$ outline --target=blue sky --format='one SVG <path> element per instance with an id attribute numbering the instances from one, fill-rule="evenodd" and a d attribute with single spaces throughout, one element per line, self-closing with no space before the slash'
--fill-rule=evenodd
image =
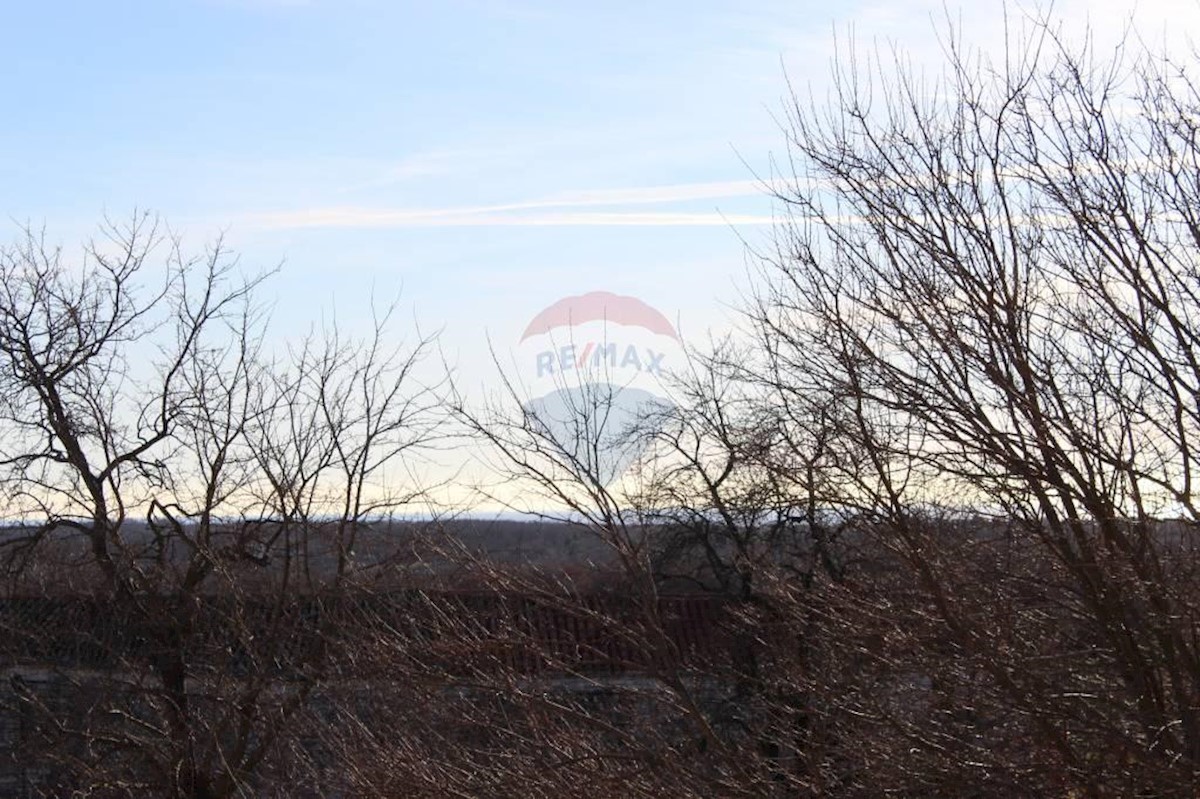
<path id="1" fill-rule="evenodd" d="M 734 225 L 769 212 L 738 154 L 760 162 L 779 138 L 769 111 L 781 93 L 783 38 L 819 8 L 788 4 L 747 14 L 737 4 L 643 3 L 584 4 L 463 2 L 407 4 L 354 0 L 326 3 L 214 0 L 210 2 L 10 3 L 4 9 L 4 66 L 0 87 L 11 111 L 0 131 L 0 210 L 11 219 L 47 224 L 53 238 L 75 241 L 105 212 L 119 216 L 136 207 L 156 210 L 196 244 L 223 228 L 250 264 L 287 262 L 276 287 L 289 316 L 313 317 L 314 302 L 355 304 L 373 287 L 384 295 L 399 288 L 431 326 L 454 326 L 457 304 L 530 294 L 529 314 L 559 294 L 598 288 L 649 293 L 662 303 L 697 271 L 722 295 L 742 262 Z"/>
<path id="2" fill-rule="evenodd" d="M 894 42 L 923 58 L 937 52 L 932 19 L 943 14 L 943 0 L 605 2 L 601 3 L 465 0 L 413 4 L 373 0 L 187 0 L 1 3 L 0 95 L 6 100 L 5 124 L 0 125 L 0 212 L 13 221 L 45 224 L 51 237 L 69 243 L 86 236 L 103 213 L 120 216 L 137 207 L 158 212 L 195 247 L 223 230 L 249 269 L 285 264 L 268 291 L 283 336 L 331 312 L 353 322 L 370 296 L 395 297 L 428 329 L 442 329 L 448 356 L 469 373 L 486 362 L 485 329 L 500 343 L 512 340 L 529 317 L 561 296 L 599 289 L 637 295 L 682 323 L 685 336 L 721 323 L 745 278 L 745 245 L 768 236 L 772 209 L 753 180 L 784 147 L 776 119 L 786 88 L 783 75 L 820 93 L 837 33 L 869 42 Z M 1070 25 L 1119 26 L 1134 7 L 1129 3 L 1064 0 L 1054 11 Z M 1139 25 L 1150 32 L 1196 22 L 1195 2 L 1154 0 L 1136 5 Z M 986 43 L 998 37 L 999 2 L 948 7 L 973 39 Z"/>

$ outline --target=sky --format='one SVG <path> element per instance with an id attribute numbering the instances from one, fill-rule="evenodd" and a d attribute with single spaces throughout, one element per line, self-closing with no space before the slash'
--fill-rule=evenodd
<path id="1" fill-rule="evenodd" d="M 560 297 L 597 290 L 637 296 L 675 321 L 686 338 L 728 325 L 747 280 L 747 247 L 767 242 L 775 212 L 759 181 L 786 152 L 779 120 L 789 85 L 820 96 L 838 40 L 904 48 L 919 61 L 937 61 L 939 19 L 953 18 L 968 40 L 989 48 L 1000 41 L 1004 8 L 1000 2 L 761 0 L 617 0 L 601 3 L 537 0 L 181 0 L 0 2 L 0 90 L 7 108 L 0 130 L 0 211 L 15 237 L 19 224 L 45 226 L 49 238 L 71 246 L 87 237 L 105 213 L 118 219 L 140 208 L 160 214 L 193 250 L 222 232 L 250 271 L 283 265 L 265 290 L 279 337 L 299 335 L 314 321 L 333 316 L 353 330 L 369 302 L 398 299 L 404 316 L 439 334 L 447 360 L 470 381 L 489 372 L 488 341 L 513 346 L 530 317 Z M 1062 1 L 1051 11 L 1071 31 L 1091 26 L 1100 38 L 1113 37 L 1131 16 L 1149 37 L 1200 29 L 1196 1 Z M 1028 6 L 1010 2 L 1010 16 Z"/>
<path id="2" fill-rule="evenodd" d="M 799 5 L 746 13 L 735 4 L 647 3 L 584 4 L 544 3 L 213 0 L 208 2 L 14 3 L 6 7 L 3 92 L 14 112 L 0 131 L 0 209 L 8 218 L 47 225 L 52 237 L 71 242 L 87 234 L 99 216 L 151 208 L 199 244 L 222 229 L 249 263 L 286 262 L 277 291 L 290 316 L 311 316 L 314 301 L 355 306 L 372 289 L 384 295 L 400 291 L 432 327 L 489 317 L 489 302 L 531 314 L 560 294 L 594 287 L 641 294 L 670 307 L 681 284 L 716 281 L 710 296 L 722 294 L 742 261 L 736 226 L 760 226 L 771 212 L 743 159 L 760 162 L 779 138 L 771 113 L 783 91 L 781 61 L 789 34 L 815 9 Z"/>

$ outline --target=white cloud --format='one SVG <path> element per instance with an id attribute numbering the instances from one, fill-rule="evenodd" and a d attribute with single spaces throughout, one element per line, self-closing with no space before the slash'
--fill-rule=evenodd
<path id="1" fill-rule="evenodd" d="M 561 209 L 614 207 L 767 195 L 768 185 L 755 179 L 659 186 L 575 191 L 565 192 L 534 200 L 478 206 L 439 208 L 380 208 L 336 206 L 259 213 L 245 216 L 240 224 L 254 228 L 279 229 L 304 228 L 354 228 L 477 226 L 640 226 L 745 225 L 772 224 L 771 216 L 748 214 L 722 214 L 718 212 L 648 212 L 623 210 L 571 211 Z"/>
<path id="2" fill-rule="evenodd" d="M 748 214 L 723 214 L 716 212 L 648 212 L 551 211 L 532 213 L 504 213 L 441 209 L 428 211 L 412 210 L 381 210 L 346 208 L 328 208 L 304 211 L 272 213 L 256 215 L 245 220 L 252 226 L 269 229 L 322 228 L 376 228 L 480 226 L 673 226 L 772 225 L 776 220 L 772 216 Z"/>
<path id="3" fill-rule="evenodd" d="M 551 196 L 539 203 L 544 206 L 617 205 L 651 203 L 763 195 L 770 186 L 758 180 L 728 181 L 634 188 L 569 192 Z"/>

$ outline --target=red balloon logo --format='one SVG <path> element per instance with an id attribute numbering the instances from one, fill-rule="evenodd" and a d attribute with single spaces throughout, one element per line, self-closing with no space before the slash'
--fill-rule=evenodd
<path id="1" fill-rule="evenodd" d="M 523 332 L 518 350 L 522 374 L 531 397 L 523 407 L 556 445 L 595 480 L 606 485 L 616 480 L 644 449 L 645 422 L 657 412 L 672 405 L 668 390 L 670 370 L 677 367 L 683 351 L 676 329 L 662 313 L 638 298 L 599 291 L 560 299 L 534 316 Z"/>

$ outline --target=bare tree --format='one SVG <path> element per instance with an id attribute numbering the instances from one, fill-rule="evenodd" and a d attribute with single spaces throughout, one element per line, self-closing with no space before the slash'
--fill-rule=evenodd
<path id="1" fill-rule="evenodd" d="M 753 346 L 703 363 L 681 386 L 681 407 L 656 410 L 636 432 L 654 444 L 618 489 L 528 414 L 464 415 L 521 485 L 541 491 L 612 543 L 642 596 L 662 595 L 666 576 L 737 600 L 731 661 L 710 673 L 736 696 L 743 723 L 721 726 L 714 703 L 696 699 L 692 719 L 717 751 L 710 791 L 739 786 L 811 794 L 1193 796 L 1200 778 L 1194 478 L 1200 372 L 1196 365 L 1199 101 L 1188 60 L 1174 60 L 1129 37 L 1111 59 L 1070 43 L 1044 18 L 1012 32 L 1000 63 L 968 50 L 949 32 L 944 73 L 931 83 L 909 70 L 902 55 L 836 64 L 831 99 L 789 106 L 789 175 L 773 181 L 787 216 L 748 309 Z M 597 430 L 611 396 L 578 408 L 581 432 Z"/>
<path id="2" fill-rule="evenodd" d="M 194 259 L 150 217 L 138 216 L 126 225 L 108 225 L 78 264 L 31 232 L 0 254 L 0 481 L 8 517 L 23 521 L 6 529 L 1 546 L 8 583 L 5 618 L 10 663 L 20 664 L 46 635 L 60 647 L 53 684 L 38 688 L 16 670 L 18 708 L 53 748 L 29 747 L 21 756 L 49 784 L 105 796 L 157 794 L 184 797 L 247 796 L 296 735 L 294 721 L 329 674 L 342 635 L 323 610 L 365 579 L 371 563 L 355 561 L 355 538 L 369 522 L 385 517 L 417 497 L 411 459 L 437 435 L 436 386 L 423 386 L 414 372 L 429 343 L 393 344 L 387 316 L 380 316 L 364 340 L 348 340 L 333 330 L 277 357 L 267 352 L 265 318 L 253 295 L 263 277 L 241 278 L 235 259 L 219 241 Z M 57 629 L 47 621 L 65 615 L 75 617 Z"/>
<path id="3" fill-rule="evenodd" d="M 1068 790 L 1087 795 L 1191 796 L 1200 773 L 1200 653 L 1197 649 L 1195 468 L 1197 425 L 1197 299 L 1198 99 L 1192 65 L 1146 48 L 1131 34 L 1111 59 L 1063 39 L 1051 23 L 1035 20 L 1011 38 L 999 64 L 967 49 L 951 34 L 944 74 L 930 83 L 906 68 L 902 55 L 837 63 L 830 101 L 792 104 L 787 125 L 792 174 L 777 195 L 790 219 L 767 263 L 751 315 L 762 343 L 764 383 L 782 397 L 826 398 L 867 468 L 843 473 L 842 502 L 877 520 L 880 540 L 908 564 L 954 655 L 935 692 L 957 700 L 976 720 L 915 746 L 913 752 L 936 751 L 1000 790 Z"/>
<path id="4" fill-rule="evenodd" d="M 842 582 L 847 563 L 842 537 L 851 515 L 831 512 L 834 495 L 826 484 L 837 447 L 835 426 L 813 406 L 785 405 L 743 373 L 748 354 L 720 341 L 707 356 L 693 351 L 687 369 L 671 380 L 672 401 L 648 406 L 618 434 L 607 424 L 619 399 L 619 386 L 583 383 L 574 393 L 569 419 L 550 424 L 530 409 L 516 382 L 505 381 L 505 392 L 481 410 L 459 399 L 456 414 L 490 453 L 505 495 L 560 522 L 584 528 L 608 545 L 613 554 L 606 571 L 585 583 L 548 581 L 479 563 L 475 572 L 485 585 L 505 595 L 527 596 L 572 618 L 601 620 L 606 638 L 658 656 L 636 667 L 638 676 L 658 690 L 643 692 L 642 714 L 655 723 L 628 727 L 629 736 L 612 736 L 614 706 L 583 707 L 543 721 L 541 733 L 554 741 L 526 754 L 515 782 L 544 788 L 546 795 L 565 795 L 553 753 L 557 744 L 592 753 L 565 773 L 586 767 L 588 778 L 622 784 L 633 796 L 670 791 L 683 795 L 784 795 L 821 790 L 831 747 L 817 744 L 819 724 L 813 724 L 817 688 L 831 684 L 805 672 L 840 666 L 824 662 L 810 642 L 826 638 L 854 646 L 841 625 L 849 624 L 814 599 L 820 586 Z M 720 656 L 697 660 L 677 650 L 663 601 L 715 602 L 723 609 L 712 633 L 719 641 Z M 598 467 L 616 446 L 639 453 L 619 480 Z M 633 615 L 613 615 L 610 608 L 596 607 L 597 586 L 628 599 Z M 646 782 L 637 767 L 650 761 L 661 779 Z M 559 674 L 573 674 L 571 663 L 558 663 Z"/>

